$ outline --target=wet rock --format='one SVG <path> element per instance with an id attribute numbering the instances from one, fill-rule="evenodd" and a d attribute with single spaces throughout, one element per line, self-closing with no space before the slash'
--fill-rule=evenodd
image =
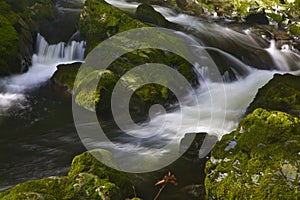
<path id="1" fill-rule="evenodd" d="M 209 155 L 209 153 L 217 141 L 217 137 L 208 135 L 207 133 L 186 133 L 184 137 L 180 142 L 180 153 L 183 153 L 182 158 L 189 161 L 194 162 L 198 162 L 202 159 Z"/>
<path id="2" fill-rule="evenodd" d="M 261 13 L 257 13 L 248 15 L 245 19 L 247 23 L 258 24 L 269 24 L 269 21 L 267 17 L 266 16 L 265 12 Z"/>
<path id="3" fill-rule="evenodd" d="M 188 195 L 189 199 L 200 199 L 202 196 L 202 199 L 205 195 L 205 193 L 204 186 L 202 185 L 187 185 L 189 186 L 185 186 L 182 190 Z"/>
<path id="4" fill-rule="evenodd" d="M 189 3 L 188 2 L 187 0 L 176 0 L 176 3 L 178 7 L 183 9 L 187 7 Z"/>
<path id="5" fill-rule="evenodd" d="M 144 3 L 152 5 L 158 5 L 167 7 L 174 6 L 175 4 L 174 0 L 127 0 L 127 2 L 135 2 Z"/>
<path id="6" fill-rule="evenodd" d="M 137 9 L 136 12 L 136 17 L 143 22 L 149 24 L 158 25 L 156 26 L 166 27 L 168 23 L 168 22 L 163 16 L 163 15 L 156 11 L 155 10 L 151 5 L 147 4 L 140 4 Z"/>
<path id="7" fill-rule="evenodd" d="M 57 68 L 56 72 L 54 74 L 51 79 L 53 82 L 57 84 L 67 88 L 68 91 L 72 91 L 73 89 L 73 85 L 76 78 L 77 73 L 82 63 L 81 63 L 77 62 L 79 63 L 66 64 L 58 65 Z"/>

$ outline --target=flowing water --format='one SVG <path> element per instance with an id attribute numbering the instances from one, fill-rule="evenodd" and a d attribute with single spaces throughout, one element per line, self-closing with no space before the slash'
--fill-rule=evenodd
<path id="1" fill-rule="evenodd" d="M 70 100 L 65 100 L 64 95 L 56 93 L 49 80 L 55 71 L 57 65 L 84 61 L 85 46 L 85 42 L 77 42 L 73 41 L 68 44 L 62 43 L 54 45 L 49 45 L 45 39 L 40 35 L 38 35 L 36 45 L 37 52 L 33 57 L 32 65 L 26 73 L 5 78 L 0 80 L 0 125 L 1 129 L 0 150 L 0 156 L 1 160 L 0 167 L 0 188 L 5 188 L 9 186 L 29 179 L 56 174 L 65 173 L 72 157 L 77 153 L 81 152 L 83 148 L 76 136 L 76 131 L 72 123 L 71 106 Z"/>
<path id="2" fill-rule="evenodd" d="M 182 14 L 178 14 L 167 8 L 155 6 L 156 10 L 160 12 L 170 21 L 179 25 L 181 29 L 187 36 L 197 40 L 211 55 L 218 67 L 229 70 L 223 74 L 223 82 L 213 82 L 205 75 L 209 69 L 205 67 L 194 67 L 199 77 L 200 86 L 196 90 L 198 105 L 194 104 L 195 100 L 187 97 L 183 107 L 155 117 L 151 119 L 151 126 L 143 126 L 138 129 L 130 130 L 132 134 L 146 135 L 161 130 L 163 134 L 159 138 L 173 141 L 177 146 L 184 134 L 192 132 L 206 132 L 219 138 L 224 134 L 234 130 L 249 104 L 253 99 L 258 89 L 269 81 L 275 73 L 283 73 L 288 72 L 297 73 L 300 68 L 300 56 L 291 46 L 285 45 L 279 50 L 274 40 L 265 40 L 255 34 L 247 27 L 230 28 L 222 25 L 205 23 L 197 18 Z M 85 42 L 77 42 L 61 43 L 50 46 L 42 36 L 38 34 L 36 52 L 33 56 L 33 63 L 28 72 L 20 75 L 16 75 L 0 80 L 0 125 L 1 129 L 0 144 L 0 188 L 5 189 L 20 182 L 52 175 L 65 174 L 67 171 L 73 156 L 85 150 L 76 133 L 72 119 L 70 98 L 54 86 L 49 80 L 55 71 L 58 64 L 70 63 L 84 60 Z M 200 164 L 191 164 L 190 169 L 187 165 L 182 169 L 176 171 L 184 184 L 194 184 L 202 180 L 194 177 Z M 157 153 L 154 148 L 150 148 L 136 141 L 120 142 L 119 147 L 125 151 L 140 151 L 150 156 Z M 122 1 L 108 0 L 106 1 L 129 12 L 133 12 L 139 4 Z M 179 126 L 177 122 L 180 117 L 185 117 L 184 123 Z M 151 192 L 140 189 L 141 196 L 146 195 Z M 174 199 L 170 191 L 164 199 Z M 173 136 L 179 129 L 182 134 Z M 105 147 L 110 148 L 106 143 L 101 145 Z M 109 122 L 103 126 L 111 127 Z M 161 127 L 162 121 L 167 122 Z M 218 64 L 218 59 L 224 61 Z M 194 127 L 195 119 L 198 124 Z M 199 112 L 201 116 L 198 120 Z"/>

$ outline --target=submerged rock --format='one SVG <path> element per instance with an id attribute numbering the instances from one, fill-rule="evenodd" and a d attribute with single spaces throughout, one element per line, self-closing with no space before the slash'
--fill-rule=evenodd
<path id="1" fill-rule="evenodd" d="M 275 74 L 273 78 L 264 86 L 259 90 L 254 100 L 247 109 L 247 113 L 253 112 L 257 108 L 263 108 L 269 110 L 274 110 L 286 112 L 295 116 L 300 117 L 300 77 L 289 74 L 281 75 Z"/>
<path id="2" fill-rule="evenodd" d="M 208 156 L 215 143 L 217 142 L 217 138 L 218 137 L 209 135 L 206 133 L 186 133 L 184 137 L 180 142 L 180 153 L 184 154 L 180 157 L 183 159 L 193 162 L 202 162 L 204 157 Z"/>
<path id="3" fill-rule="evenodd" d="M 260 108 L 254 111 L 241 121 L 237 129 L 231 133 L 224 136 L 215 146 L 211 153 L 211 159 L 207 162 L 205 171 L 206 175 L 205 183 L 207 199 L 289 199 L 300 198 L 299 191 L 300 163 L 300 120 L 297 118 L 285 113 L 277 111 L 269 112 Z M 231 148 L 228 148 L 234 141 L 235 145 Z"/>
<path id="4" fill-rule="evenodd" d="M 86 152 L 73 158 L 71 169 L 67 176 L 57 176 L 36 180 L 29 181 L 18 185 L 6 191 L 0 193 L 0 199 L 6 200 L 29 199 L 45 199 L 50 200 L 59 199 L 64 200 L 79 199 L 100 200 L 98 199 L 107 200 L 115 200 L 124 199 L 129 196 L 134 196 L 131 193 L 131 183 L 128 176 L 123 173 L 110 168 L 106 166 L 96 159 L 94 158 L 92 154 L 97 154 L 112 159 L 111 154 L 103 149 L 97 149 L 90 152 Z"/>

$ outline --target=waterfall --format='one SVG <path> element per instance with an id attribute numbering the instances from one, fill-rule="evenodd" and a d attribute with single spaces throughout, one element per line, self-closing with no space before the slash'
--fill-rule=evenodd
<path id="1" fill-rule="evenodd" d="M 37 51 L 36 58 L 37 58 L 36 62 L 45 64 L 50 63 L 65 63 L 77 61 L 82 61 L 84 60 L 85 46 L 85 42 L 83 41 L 80 42 L 72 41 L 68 44 L 61 42 L 57 44 L 53 45 L 49 45 L 45 39 L 45 38 L 38 34 L 37 39 L 37 48 L 36 46 Z"/>
<path id="2" fill-rule="evenodd" d="M 0 79 L 0 115 L 2 114 L 13 105 L 19 106 L 23 104 L 26 99 L 26 92 L 31 89 L 40 85 L 44 82 L 50 79 L 56 70 L 56 66 L 60 64 L 66 64 L 76 62 L 84 62 L 85 45 L 85 41 L 77 42 L 73 41 L 67 44 L 62 42 L 54 45 L 49 45 L 45 39 L 38 33 L 36 44 L 36 51 L 37 53 L 33 55 L 32 60 L 32 65 L 26 73 L 12 76 L 6 78 Z"/>

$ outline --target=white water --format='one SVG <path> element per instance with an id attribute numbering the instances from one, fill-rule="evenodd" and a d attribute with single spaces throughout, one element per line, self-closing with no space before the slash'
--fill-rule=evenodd
<path id="1" fill-rule="evenodd" d="M 18 75 L 14 75 L 10 77 L 6 78 L 0 79 L 0 114 L 2 114 L 13 105 L 21 106 L 26 99 L 26 92 L 40 85 L 44 82 L 50 79 L 56 70 L 56 66 L 60 64 L 65 64 L 75 62 L 83 62 L 84 58 L 85 46 L 85 42 L 77 42 L 73 41 L 69 44 L 61 43 L 53 45 L 49 45 L 45 39 L 41 35 L 37 35 L 37 54 L 34 54 L 32 58 L 32 65 L 26 73 Z"/>
<path id="2" fill-rule="evenodd" d="M 183 14 L 177 14 L 170 9 L 157 6 L 153 7 L 164 16 L 167 20 L 193 30 L 197 31 L 201 34 L 208 35 L 221 41 L 231 41 L 256 49 L 262 50 L 268 52 L 274 63 L 274 71 L 263 70 L 259 70 L 246 65 L 237 59 L 225 52 L 222 53 L 230 60 L 244 66 L 250 74 L 245 77 L 238 77 L 238 81 L 222 83 L 215 83 L 204 78 L 202 85 L 197 91 L 197 97 L 198 105 L 192 104 L 190 99 L 187 100 L 185 105 L 178 110 L 173 112 L 159 115 L 151 119 L 151 126 L 141 126 L 141 128 L 129 131 L 129 134 L 141 138 L 145 138 L 149 135 L 157 134 L 159 140 L 169 140 L 178 146 L 185 133 L 198 132 L 206 132 L 219 138 L 223 135 L 230 132 L 236 128 L 247 107 L 254 98 L 259 88 L 266 84 L 272 78 L 275 73 L 296 72 L 300 67 L 300 56 L 286 47 L 282 49 L 277 49 L 274 41 L 270 41 L 270 47 L 266 49 L 262 48 L 249 33 L 250 30 L 246 30 L 248 34 L 243 34 L 222 26 L 215 24 L 203 24 L 198 18 Z M 162 154 L 161 149 L 144 148 L 137 140 L 136 145 L 128 144 L 125 149 L 120 147 L 121 151 L 134 152 L 138 151 L 144 154 L 154 157 Z M 124 1 L 106 0 L 108 3 L 125 10 L 129 8 L 134 9 L 138 6 L 138 3 L 128 3 Z M 203 74 L 203 69 L 196 69 Z M 134 163 L 135 157 L 129 163 Z"/>
<path id="3" fill-rule="evenodd" d="M 195 100 L 188 99 L 180 110 L 155 117 L 151 119 L 152 126 L 145 126 L 139 129 L 131 130 L 131 135 L 135 135 L 143 138 L 160 130 L 159 139 L 164 139 L 171 140 L 178 147 L 179 142 L 185 133 L 196 132 L 206 132 L 219 137 L 235 129 L 239 121 L 249 104 L 253 99 L 259 88 L 269 81 L 275 73 L 283 73 L 287 71 L 300 69 L 300 56 L 287 49 L 277 49 L 275 45 L 271 43 L 270 47 L 266 49 L 272 57 L 276 65 L 278 71 L 256 70 L 244 64 L 244 67 L 248 69 L 249 75 L 245 77 L 241 77 L 235 82 L 218 83 L 212 82 L 204 78 L 200 88 L 197 89 L 197 97 L 198 105 L 194 104 Z M 84 43 L 73 42 L 71 45 L 66 46 L 62 43 L 49 46 L 43 38 L 39 36 L 37 41 L 38 47 L 38 54 L 33 56 L 33 65 L 27 73 L 21 75 L 17 75 L 0 81 L 0 114 L 14 104 L 17 104 L 26 100 L 26 91 L 39 85 L 50 78 L 55 71 L 57 64 L 73 62 L 77 60 L 82 61 L 84 54 Z M 250 35 L 245 35 L 224 27 L 215 24 L 207 26 L 200 22 L 197 18 L 186 15 L 177 15 L 168 9 L 158 7 L 154 8 L 161 12 L 169 21 L 198 30 L 199 33 L 216 35 L 222 39 L 230 39 L 255 48 L 261 48 Z M 160 149 L 144 148 L 143 144 L 137 143 L 135 144 L 120 144 L 120 150 L 125 151 L 140 152 L 150 156 L 160 155 L 164 153 Z M 138 4 L 133 3 L 129 4 L 124 1 L 110 0 L 106 1 L 121 8 L 132 9 L 136 8 Z M 200 68 L 198 71 L 203 74 L 206 69 Z M 232 55 L 227 55 L 228 58 L 234 62 Z M 178 123 L 183 117 L 185 123 Z M 297 65 L 290 66 L 291 61 Z M 241 61 L 235 60 L 241 65 Z M 102 146 L 108 145 L 104 143 Z"/>

